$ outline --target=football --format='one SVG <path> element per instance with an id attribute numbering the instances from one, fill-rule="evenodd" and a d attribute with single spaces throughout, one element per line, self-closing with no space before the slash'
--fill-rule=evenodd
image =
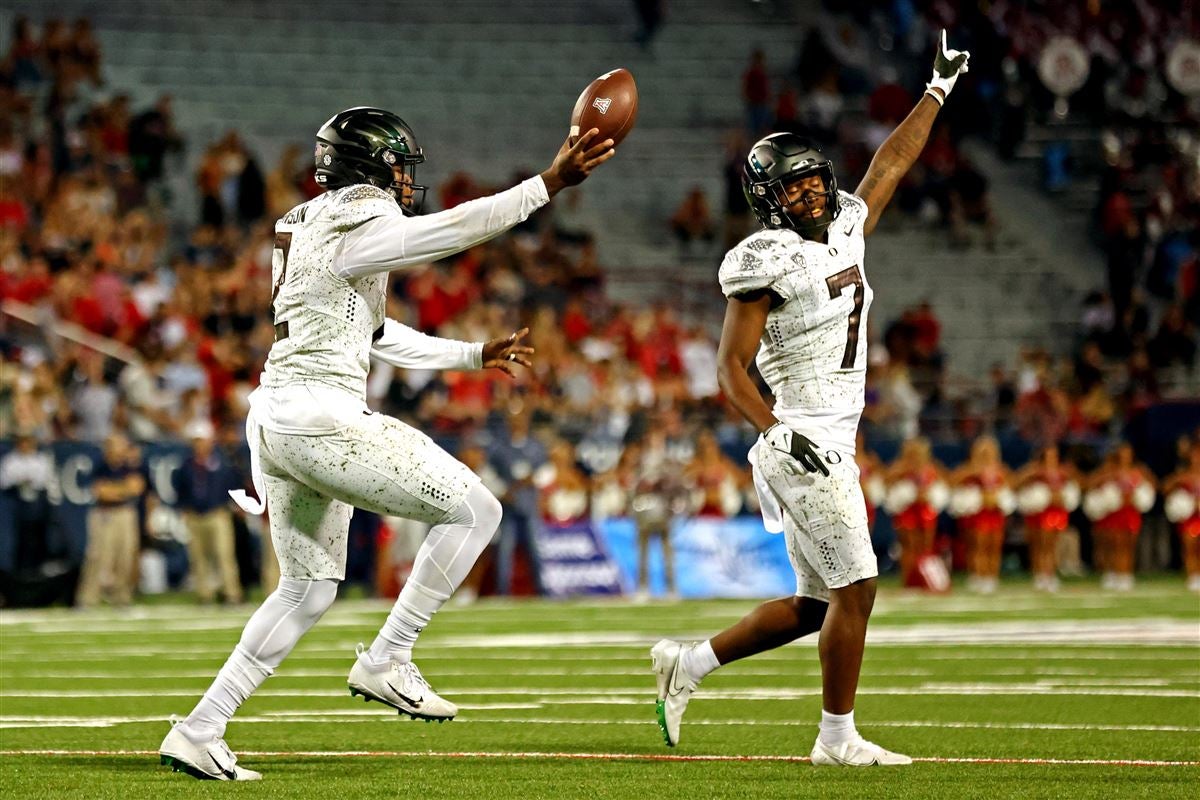
<path id="1" fill-rule="evenodd" d="M 598 142 L 610 137 L 618 146 L 635 124 L 638 110 L 638 92 L 633 76 L 627 69 L 619 68 L 610 71 L 598 77 L 589 84 L 578 97 L 571 118 L 570 135 L 572 142 L 582 133 L 596 127 L 600 132 L 594 141 Z"/>

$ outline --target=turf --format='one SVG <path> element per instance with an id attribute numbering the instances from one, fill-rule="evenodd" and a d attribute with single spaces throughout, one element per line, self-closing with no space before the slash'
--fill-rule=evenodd
<path id="1" fill-rule="evenodd" d="M 6 798 L 136 798 L 229 796 L 282 797 L 556 798 L 853 797 L 1193 797 L 1200 774 L 1200 602 L 1176 580 L 1146 581 L 1131 595 L 1102 594 L 1091 582 L 1073 582 L 1057 597 L 1034 596 L 1026 585 L 1009 586 L 993 597 L 928 597 L 883 587 L 873 620 L 856 717 L 865 736 L 924 761 L 903 769 L 835 770 L 806 764 L 821 707 L 815 643 L 803 642 L 727 667 L 707 678 L 687 711 L 680 747 L 666 748 L 657 731 L 648 649 L 659 637 L 703 638 L 738 618 L 752 602 L 616 603 L 487 602 L 442 611 L 422 637 L 416 654 L 427 679 L 462 708 L 459 719 L 443 725 L 414 722 L 349 696 L 344 682 L 356 642 L 371 640 L 388 607 L 381 601 L 340 601 L 234 720 L 226 737 L 244 765 L 265 773 L 261 783 L 219 786 L 171 773 L 155 756 L 170 715 L 187 713 L 223 662 L 251 610 L 159 604 L 122 611 L 0 612 L 0 795 Z"/>

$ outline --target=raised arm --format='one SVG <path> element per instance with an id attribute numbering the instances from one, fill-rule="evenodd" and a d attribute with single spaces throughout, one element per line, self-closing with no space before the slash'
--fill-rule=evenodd
<path id="1" fill-rule="evenodd" d="M 464 203 L 451 209 L 419 217 L 390 216 L 373 219 L 347 234 L 334 267 L 340 278 L 351 278 L 429 263 L 473 247 L 517 225 L 547 203 L 560 189 L 580 183 L 599 165 L 616 154 L 609 139 L 590 146 L 597 131 L 593 129 L 572 144 L 565 141 L 550 167 L 539 175 L 505 191 Z"/>
<path id="2" fill-rule="evenodd" d="M 967 72 L 969 53 L 948 49 L 946 43 L 946 34 L 943 29 L 934 66 L 933 78 L 916 106 L 879 148 L 855 194 L 867 203 L 868 217 L 864 227 L 864 235 L 870 235 L 899 183 L 921 154 L 937 114 L 960 74 Z"/>

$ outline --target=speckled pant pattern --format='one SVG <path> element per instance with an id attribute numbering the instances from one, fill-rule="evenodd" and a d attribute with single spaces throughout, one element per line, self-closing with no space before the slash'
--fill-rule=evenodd
<path id="1" fill-rule="evenodd" d="M 307 580 L 344 579 L 349 521 L 354 507 L 389 516 L 397 516 L 435 524 L 442 522 L 460 505 L 472 485 L 478 482 L 477 476 L 421 432 L 393 418 L 380 414 L 364 414 L 361 421 L 333 434 L 318 436 L 292 435 L 263 430 L 260 454 L 268 502 L 272 540 L 283 576 Z"/>
<path id="2" fill-rule="evenodd" d="M 792 475 L 782 468 L 777 454 L 767 446 L 758 449 L 758 466 L 783 510 L 784 534 L 790 559 L 797 578 L 797 595 L 828 600 L 829 590 L 843 587 L 860 580 L 878 575 L 878 563 L 871 544 L 864 500 L 853 455 L 841 454 L 841 462 L 828 464 L 830 476 Z"/>

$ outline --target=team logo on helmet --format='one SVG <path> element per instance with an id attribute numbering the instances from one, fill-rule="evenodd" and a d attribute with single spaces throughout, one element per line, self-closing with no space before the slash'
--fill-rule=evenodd
<path id="1" fill-rule="evenodd" d="M 396 162 L 396 155 L 391 151 L 389 150 L 384 152 L 383 157 L 384 162 L 390 165 L 394 165 Z"/>
<path id="2" fill-rule="evenodd" d="M 602 115 L 607 113 L 612 101 L 611 98 L 596 98 L 592 104 Z"/>

